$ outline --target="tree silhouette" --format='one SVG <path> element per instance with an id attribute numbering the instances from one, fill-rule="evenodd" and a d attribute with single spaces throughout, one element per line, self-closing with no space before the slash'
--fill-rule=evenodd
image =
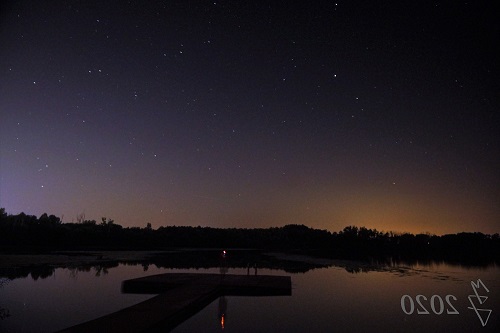
<path id="1" fill-rule="evenodd" d="M 278 227 L 251 229 L 174 226 L 162 226 L 154 230 L 149 222 L 144 228 L 134 227 L 125 228 L 106 217 L 101 218 L 101 223 L 97 224 L 96 220 L 85 220 L 83 212 L 77 217 L 78 223 L 63 223 L 60 218 L 45 213 L 38 217 L 22 213 L 15 215 L 8 215 L 4 208 L 0 208 L 0 252 L 39 252 L 59 250 L 160 250 L 180 247 L 203 248 L 250 248 L 285 251 L 341 259 L 358 259 L 383 260 L 390 258 L 397 260 L 445 260 L 459 262 L 482 263 L 500 261 L 500 234 L 488 235 L 480 233 L 462 233 L 438 236 L 429 234 L 419 234 L 382 232 L 364 227 L 348 226 L 337 233 L 310 228 L 304 225 L 292 224 Z"/>

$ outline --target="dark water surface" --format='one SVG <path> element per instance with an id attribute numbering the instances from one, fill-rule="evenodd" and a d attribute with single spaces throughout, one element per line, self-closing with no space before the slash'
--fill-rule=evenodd
<path id="1" fill-rule="evenodd" d="M 310 269 L 302 273 L 290 273 L 281 269 L 257 268 L 257 274 L 288 275 L 292 277 L 292 296 L 258 297 L 225 296 L 218 299 L 176 328 L 174 332 L 396 332 L 497 332 L 500 325 L 500 267 L 494 265 L 480 268 L 474 268 L 448 264 L 378 265 L 368 265 L 347 262 L 340 265 Z M 145 266 L 120 264 L 115 267 L 105 269 L 99 266 L 78 269 L 58 268 L 50 270 L 51 274 L 30 274 L 26 277 L 0 279 L 0 332 L 53 332 L 118 310 L 147 299 L 154 295 L 121 294 L 121 281 L 128 279 L 167 272 L 219 273 L 219 267 L 194 269 L 159 268 L 154 265 Z M 477 308 L 493 310 L 484 327 L 469 300 L 468 295 L 476 295 L 470 281 L 476 282 L 479 278 L 482 282 L 477 290 L 479 296 L 488 296 L 481 299 L 482 305 L 476 297 L 471 297 Z M 255 274 L 253 266 L 249 268 L 229 268 L 228 274 Z M 405 313 L 401 304 L 402 295 L 407 295 L 404 299 Z M 488 311 L 479 311 L 485 318 Z M 421 303 L 423 308 L 417 303 L 417 294 Z M 419 314 L 426 311 L 430 314 Z"/>

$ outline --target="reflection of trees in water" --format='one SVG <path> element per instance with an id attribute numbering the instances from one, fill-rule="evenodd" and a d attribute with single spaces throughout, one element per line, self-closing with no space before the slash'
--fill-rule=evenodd
<path id="1" fill-rule="evenodd" d="M 2 287 L 10 282 L 10 279 L 6 278 L 0 278 L 0 288 L 2 288 Z"/>
<path id="2" fill-rule="evenodd" d="M 121 263 L 117 261 L 110 261 L 97 264 L 63 265 L 42 265 L 23 267 L 16 267 L 0 268 L 0 277 L 4 277 L 11 280 L 17 278 L 25 278 L 29 276 L 34 280 L 44 279 L 53 275 L 56 269 L 68 269 L 70 278 L 75 279 L 76 280 L 79 272 L 89 273 L 93 271 L 97 277 L 108 274 L 110 268 L 119 267 L 117 266 Z"/>
<path id="3" fill-rule="evenodd" d="M 69 277 L 73 280 L 77 280 L 78 274 L 78 269 L 75 267 L 70 267 L 68 268 L 69 272 Z"/>
<path id="4" fill-rule="evenodd" d="M 0 306 L 0 320 L 2 320 L 10 316 L 9 312 L 10 311 Z M 5 285 L 10 282 L 10 279 L 4 278 L 0 278 L 0 288 L 1 288 Z"/>
<path id="5" fill-rule="evenodd" d="M 247 250 L 232 250 L 226 258 L 221 259 L 219 250 L 192 250 L 176 252 L 157 253 L 144 260 L 110 260 L 77 264 L 44 265 L 19 267 L 0 267 L 0 277 L 10 279 L 31 277 L 33 280 L 44 279 L 53 275 L 58 268 L 68 269 L 70 278 L 77 279 L 79 272 L 89 273 L 93 271 L 96 277 L 108 274 L 110 269 L 122 265 L 141 265 L 144 272 L 148 271 L 150 265 L 165 269 L 205 269 L 218 268 L 222 274 L 226 274 L 231 269 L 243 269 L 250 275 L 250 269 L 257 270 L 265 269 L 282 270 L 288 273 L 305 273 L 311 270 L 335 266 L 345 269 L 349 273 L 355 274 L 376 271 L 391 272 L 403 276 L 415 274 L 415 270 L 410 268 L 416 265 L 422 265 L 443 264 L 465 268 L 470 267 L 475 269 L 482 268 L 487 269 L 488 265 L 469 265 L 462 263 L 455 263 L 447 261 L 399 260 L 389 257 L 385 259 L 375 259 L 363 261 L 328 259 L 318 261 L 313 259 L 308 262 L 307 258 L 314 258 L 305 256 L 303 261 L 299 259 L 292 259 L 286 256 L 278 257 L 257 251 Z"/>
<path id="6" fill-rule="evenodd" d="M 155 265 L 159 268 L 174 269 L 184 268 L 187 269 L 203 269 L 218 268 L 221 273 L 226 273 L 232 269 L 246 269 L 250 266 L 255 269 L 265 269 L 282 270 L 288 273 L 304 273 L 310 270 L 318 268 L 326 267 L 326 265 L 322 264 L 282 259 L 254 250 L 234 250 L 230 251 L 225 258 L 221 258 L 219 250 L 191 250 L 189 251 L 170 253 L 158 253 L 150 257 L 147 262 Z"/>
<path id="7" fill-rule="evenodd" d="M 41 265 L 35 266 L 9 267 L 0 267 L 0 277 L 5 277 L 10 279 L 23 278 L 31 276 L 34 280 L 46 278 L 54 274 L 55 270 L 60 268 L 68 269 L 70 278 L 77 279 L 78 273 L 82 272 L 87 273 L 94 271 L 97 277 L 108 274 L 109 270 L 120 265 L 141 265 L 144 271 L 148 271 L 150 265 L 166 269 L 202 269 L 219 268 L 224 275 L 228 270 L 241 268 L 245 269 L 250 265 L 256 269 L 268 269 L 283 270 L 290 273 L 304 273 L 312 269 L 326 267 L 325 265 L 308 263 L 297 261 L 285 260 L 266 255 L 257 251 L 231 251 L 231 255 L 221 260 L 219 250 L 209 251 L 197 251 L 189 251 L 170 253 L 162 253 L 154 255 L 147 259 L 143 260 L 114 260 L 94 262 L 95 263 Z"/>
<path id="8" fill-rule="evenodd" d="M 101 274 L 106 275 L 108 274 L 108 268 L 104 266 L 100 265 L 93 267 L 96 273 L 95 274 L 96 278 L 97 277 L 101 276 Z"/>
<path id="9" fill-rule="evenodd" d="M 55 270 L 53 267 L 49 266 L 34 266 L 36 267 L 32 267 L 30 274 L 33 280 L 44 279 L 53 275 Z"/>
<path id="10" fill-rule="evenodd" d="M 76 280 L 79 272 L 83 272 L 88 273 L 94 271 L 96 277 L 100 277 L 102 275 L 106 275 L 109 273 L 109 269 L 118 266 L 118 263 L 111 263 L 113 264 L 108 263 L 108 264 L 89 265 L 73 267 L 62 267 L 60 268 L 65 268 L 69 270 L 69 277 Z"/>
<path id="11" fill-rule="evenodd" d="M 10 314 L 8 310 L 1 307 L 0 308 L 0 320 L 2 320 L 10 316 Z"/>
<path id="12" fill-rule="evenodd" d="M 39 266 L 19 267 L 0 267 L 0 279 L 4 279 L 11 280 L 18 278 L 25 278 L 29 276 L 34 280 L 44 279 L 52 275 L 55 271 L 55 267 L 50 266 L 46 265 L 37 265 Z"/>
<path id="13" fill-rule="evenodd" d="M 414 266 L 425 266 L 445 265 L 455 267 L 470 269 L 487 269 L 495 264 L 475 264 L 459 263 L 451 261 L 439 260 L 399 260 L 389 257 L 383 260 L 381 259 L 363 261 L 359 260 L 334 260 L 330 266 L 333 266 L 343 268 L 348 272 L 352 274 L 375 272 L 384 272 L 393 273 L 400 276 L 408 276 L 423 273 L 429 273 L 429 271 L 425 269 L 415 269 Z M 441 275 L 432 278 L 447 279 L 445 280 L 452 279 L 450 276 Z"/>

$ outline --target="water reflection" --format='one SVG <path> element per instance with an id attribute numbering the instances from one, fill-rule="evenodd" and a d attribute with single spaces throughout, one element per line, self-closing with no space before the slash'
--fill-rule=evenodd
<path id="1" fill-rule="evenodd" d="M 6 309 L 0 306 L 0 320 L 2 320 L 10 316 L 9 310 Z M 0 278 L 0 288 L 4 288 L 2 287 L 7 284 L 10 280 L 6 278 Z"/>
<path id="2" fill-rule="evenodd" d="M 429 266 L 432 272 L 430 277 L 442 280 L 455 279 L 448 274 L 435 274 L 433 267 L 446 265 L 460 269 L 486 270 L 490 267 L 497 267 L 495 263 L 474 265 L 461 263 L 452 263 L 441 261 L 400 261 L 390 258 L 383 260 L 359 261 L 317 258 L 279 253 L 265 253 L 257 251 L 232 251 L 230 256 L 226 253 L 221 253 L 217 251 L 193 251 L 154 253 L 141 259 L 117 259 L 107 258 L 102 255 L 87 262 L 62 263 L 27 265 L 0 266 L 0 278 L 14 279 L 30 277 L 34 280 L 45 279 L 53 275 L 58 268 L 64 268 L 70 271 L 71 277 L 77 278 L 79 272 L 89 272 L 93 271 L 96 277 L 107 275 L 110 269 L 117 267 L 121 264 L 128 265 L 141 265 L 144 272 L 148 271 L 150 266 L 166 269 L 207 269 L 218 268 L 221 275 L 226 274 L 231 269 L 244 269 L 247 275 L 257 275 L 259 269 L 281 270 L 287 273 L 305 273 L 319 268 L 336 267 L 342 268 L 349 273 L 356 274 L 375 272 L 388 272 L 401 277 L 415 275 L 429 275 Z"/>
<path id="3" fill-rule="evenodd" d="M 473 311 L 469 309 L 468 295 L 473 294 L 469 282 L 481 278 L 491 292 L 487 301 L 488 308 L 493 310 L 490 320 L 482 331 L 491 333 L 500 320 L 495 314 L 500 310 L 499 293 L 498 266 L 475 266 L 437 262 L 400 262 L 395 260 L 358 262 L 345 260 L 331 260 L 278 254 L 231 251 L 223 263 L 220 259 L 220 251 L 196 252 L 185 253 L 155 254 L 145 260 L 112 260 L 107 256 L 82 265 L 68 264 L 41 265 L 21 268 L 0 269 L 0 324 L 1 332 L 52 332 L 123 308 L 147 299 L 148 295 L 121 294 L 120 284 L 126 279 L 169 272 L 214 273 L 226 272 L 253 276 L 258 271 L 259 275 L 279 274 L 293 271 L 293 294 L 290 298 L 222 296 L 192 318 L 173 331 L 180 332 L 218 332 L 222 331 L 259 332 L 324 332 L 328 331 L 369 332 L 396 331 L 414 332 L 431 331 L 473 331 L 481 328 L 479 320 Z M 434 295 L 455 295 L 459 301 L 453 303 L 460 312 L 459 316 L 442 315 L 438 316 L 408 316 L 401 310 L 400 299 L 405 293 L 415 297 L 418 293 L 430 298 Z M 228 303 L 232 304 L 228 325 Z M 202 266 L 207 268 L 184 269 Z"/>
<path id="4" fill-rule="evenodd" d="M 112 261 L 114 262 L 109 262 L 97 264 L 87 264 L 79 266 L 57 265 L 37 265 L 13 267 L 0 267 L 0 278 L 6 278 L 12 280 L 19 278 L 31 277 L 35 281 L 41 279 L 45 279 L 54 275 L 56 270 L 56 269 L 63 268 L 68 269 L 72 278 L 77 278 L 79 272 L 89 272 L 94 271 L 96 277 L 108 274 L 109 269 L 116 267 L 121 263 L 118 261 Z"/>
<path id="5" fill-rule="evenodd" d="M 228 302 L 225 296 L 224 295 L 220 297 L 219 296 L 218 305 L 218 321 L 220 324 L 221 329 L 224 330 L 226 324 L 227 316 L 227 304 Z"/>
<path id="6" fill-rule="evenodd" d="M 1 307 L 0 308 L 0 320 L 2 320 L 10 316 L 9 312 L 8 310 Z"/>
<path id="7" fill-rule="evenodd" d="M 228 270 L 229 270 L 228 265 L 227 258 L 227 254 L 226 250 L 223 250 L 220 255 L 219 264 L 219 270 L 222 277 L 223 279 Z"/>

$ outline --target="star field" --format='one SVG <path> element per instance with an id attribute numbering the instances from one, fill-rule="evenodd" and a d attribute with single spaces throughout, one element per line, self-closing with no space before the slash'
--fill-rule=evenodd
<path id="1" fill-rule="evenodd" d="M 442 233 L 466 231 L 498 232 L 500 219 L 499 146 L 498 22 L 489 2 L 375 2 L 365 1 L 300 3 L 215 1 L 104 1 L 50 1 L 12 1 L 2 5 L 0 21 L 0 205 L 10 213 L 55 214 L 70 222 L 83 212 L 87 219 L 111 218 L 125 226 L 197 225 L 219 227 L 267 227 L 295 223 L 336 231 L 348 225 L 398 231 Z"/>

